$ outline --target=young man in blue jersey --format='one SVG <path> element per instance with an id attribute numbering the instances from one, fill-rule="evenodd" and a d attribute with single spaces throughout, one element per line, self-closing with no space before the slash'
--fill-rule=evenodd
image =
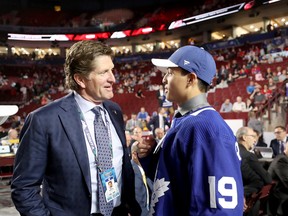
<path id="1" fill-rule="evenodd" d="M 219 114 L 207 103 L 206 93 L 212 81 L 216 71 L 216 65 L 211 55 L 203 49 L 195 46 L 185 46 L 180 48 L 171 55 L 169 59 L 152 59 L 152 63 L 165 73 L 163 80 L 167 100 L 178 104 L 179 107 L 174 118 L 170 129 L 162 140 L 155 149 L 154 154 L 159 156 L 158 162 L 151 200 L 150 215 L 162 216 L 195 215 L 208 216 L 212 215 L 231 216 L 239 216 L 243 214 L 243 187 L 240 167 L 241 159 L 239 155 L 237 143 L 232 131 Z M 140 152 L 144 151 L 139 143 Z"/>

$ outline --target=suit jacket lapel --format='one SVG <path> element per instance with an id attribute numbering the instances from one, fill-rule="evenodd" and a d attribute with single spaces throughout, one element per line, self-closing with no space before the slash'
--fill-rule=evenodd
<path id="1" fill-rule="evenodd" d="M 121 113 L 117 110 L 108 104 L 104 102 L 103 104 L 106 109 L 108 112 L 111 120 L 121 141 L 122 145 L 125 146 L 126 141 L 125 134 L 123 130 L 123 125 L 121 125 L 121 121 L 119 121 L 121 117 L 122 113 Z"/>
<path id="2" fill-rule="evenodd" d="M 61 105 L 60 105 L 64 110 L 65 112 L 59 116 L 63 124 L 63 127 L 65 131 L 73 149 L 79 164 L 80 168 L 81 169 L 86 183 L 90 193 L 91 193 L 91 184 L 90 171 L 88 155 L 85 138 L 83 132 L 82 124 L 81 123 L 80 116 L 78 111 L 77 104 L 72 93 L 71 92 L 63 101 Z"/>

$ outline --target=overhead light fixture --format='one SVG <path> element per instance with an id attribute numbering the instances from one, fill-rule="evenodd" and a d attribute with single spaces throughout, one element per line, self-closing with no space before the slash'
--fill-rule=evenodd
<path id="1" fill-rule="evenodd" d="M 245 4 L 244 6 L 244 10 L 249 10 L 254 7 L 255 3 L 255 1 L 253 1 L 255 0 L 251 1 Z"/>
<path id="2" fill-rule="evenodd" d="M 279 0 L 271 0 L 269 1 L 264 1 L 263 4 L 269 4 L 281 1 Z"/>
<path id="3" fill-rule="evenodd" d="M 61 10 L 61 6 L 59 5 L 55 5 L 54 8 L 55 13 L 56 12 L 60 12 Z"/>

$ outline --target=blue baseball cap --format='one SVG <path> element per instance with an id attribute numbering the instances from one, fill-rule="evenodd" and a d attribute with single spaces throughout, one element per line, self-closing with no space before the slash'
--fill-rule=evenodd
<path id="1" fill-rule="evenodd" d="M 205 82 L 210 85 L 216 73 L 216 65 L 214 60 L 212 56 L 206 51 L 202 48 L 201 48 L 194 46 L 188 45 L 182 47 L 178 49 L 167 59 L 154 59 L 154 58 L 151 60 L 153 64 L 159 68 L 160 70 L 164 68 L 179 67 L 191 73 L 194 72 L 197 76 L 197 77 Z"/>

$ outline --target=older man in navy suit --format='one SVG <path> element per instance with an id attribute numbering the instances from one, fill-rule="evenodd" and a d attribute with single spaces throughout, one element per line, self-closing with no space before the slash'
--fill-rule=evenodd
<path id="1" fill-rule="evenodd" d="M 276 139 L 271 140 L 270 145 L 273 151 L 273 155 L 276 156 L 279 154 L 283 153 L 287 142 L 288 142 L 288 139 L 285 127 L 281 126 L 276 126 L 274 130 L 275 138 Z"/>
<path id="2" fill-rule="evenodd" d="M 94 41 L 80 41 L 72 46 L 67 54 L 65 64 L 66 86 L 74 92 L 33 112 L 28 116 L 20 136 L 20 144 L 15 161 L 15 168 L 11 186 L 13 202 L 21 215 L 38 216 L 51 215 L 58 216 L 121 215 L 140 215 L 142 210 L 135 199 L 134 184 L 134 175 L 126 147 L 124 128 L 124 124 L 120 107 L 115 103 L 109 100 L 113 97 L 113 86 L 115 79 L 112 71 L 114 67 L 111 48 L 102 43 Z M 117 183 L 119 193 L 109 202 L 106 197 L 107 203 L 100 202 L 106 199 L 100 191 L 106 188 L 100 184 L 99 176 L 107 172 L 102 169 L 107 161 L 101 161 L 104 153 L 100 153 L 101 149 L 97 148 L 98 144 L 98 136 L 105 136 L 104 140 L 110 140 L 107 155 L 109 154 L 108 161 L 112 167 L 107 169 Z M 101 110 L 99 114 L 103 120 L 108 132 L 103 135 L 94 134 L 99 124 L 94 122 L 95 114 L 93 110 L 96 106 Z M 103 209 L 103 205 L 108 207 Z"/>

